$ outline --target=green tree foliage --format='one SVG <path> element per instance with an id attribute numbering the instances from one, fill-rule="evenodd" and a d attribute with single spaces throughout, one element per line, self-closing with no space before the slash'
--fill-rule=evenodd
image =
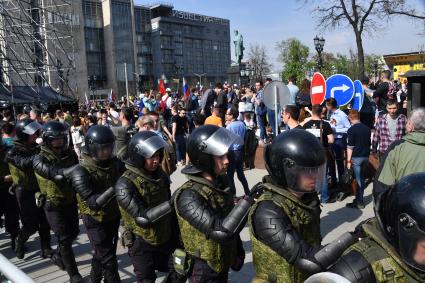
<path id="1" fill-rule="evenodd" d="M 291 38 L 277 42 L 276 48 L 279 52 L 279 56 L 278 59 L 283 65 L 282 79 L 285 81 L 291 76 L 296 78 L 297 82 L 301 82 L 305 78 L 308 69 L 308 65 L 309 49 L 306 45 L 302 44 L 298 39 Z"/>

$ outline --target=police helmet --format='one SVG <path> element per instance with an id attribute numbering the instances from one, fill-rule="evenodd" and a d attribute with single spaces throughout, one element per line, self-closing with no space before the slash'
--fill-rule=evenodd
<path id="1" fill-rule="evenodd" d="M 425 172 L 409 175 L 403 178 L 389 189 L 382 193 L 375 205 L 374 210 L 379 223 L 385 235 L 390 242 L 398 251 L 403 261 L 411 267 L 421 272 L 425 272 Z"/>
<path id="2" fill-rule="evenodd" d="M 187 152 L 193 167 L 192 173 L 205 171 L 206 172 L 214 173 L 215 164 L 214 161 L 214 156 L 218 157 L 226 154 L 233 143 L 243 145 L 243 139 L 239 136 L 224 128 L 213 125 L 204 125 L 195 129 L 189 136 L 187 143 Z"/>
<path id="3" fill-rule="evenodd" d="M 169 150 L 169 146 L 164 139 L 155 133 L 150 131 L 143 131 L 135 134 L 131 139 L 129 143 L 128 148 L 126 162 L 128 164 L 138 168 L 143 168 L 146 159 L 152 157 L 156 152 L 161 151 L 161 161 L 163 156 L 163 149 Z"/>
<path id="4" fill-rule="evenodd" d="M 97 162 L 104 162 L 108 161 L 113 158 L 113 151 L 115 142 L 115 138 L 112 131 L 109 127 L 101 125 L 95 125 L 90 127 L 86 135 L 85 140 L 85 152 L 90 156 Z"/>
<path id="5" fill-rule="evenodd" d="M 294 129 L 286 131 L 275 138 L 272 143 L 265 148 L 264 157 L 266 168 L 275 184 L 285 189 L 289 188 L 294 191 L 304 192 L 314 192 L 314 189 L 318 190 L 325 180 L 326 176 L 326 158 L 324 150 L 318 139 L 313 134 L 301 129 Z M 310 177 L 308 184 L 300 184 L 300 176 L 304 176 Z"/>
<path id="6" fill-rule="evenodd" d="M 69 131 L 67 125 L 58 121 L 50 121 L 43 125 L 42 136 L 43 141 L 43 145 L 51 149 L 61 150 L 62 152 L 67 150 L 69 146 Z"/>
<path id="7" fill-rule="evenodd" d="M 29 114 L 32 109 L 32 107 L 28 105 L 24 105 L 23 109 L 23 113 L 28 114 Z"/>
<path id="8" fill-rule="evenodd" d="M 23 119 L 18 121 L 16 124 L 15 128 L 16 132 L 16 136 L 19 141 L 26 141 L 28 138 L 30 136 L 37 133 L 37 131 L 42 129 L 42 125 L 37 122 L 37 121 L 27 118 L 28 119 Z"/>

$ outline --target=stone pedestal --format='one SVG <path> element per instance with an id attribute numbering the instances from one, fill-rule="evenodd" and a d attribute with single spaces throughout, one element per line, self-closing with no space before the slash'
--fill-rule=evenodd
<path id="1" fill-rule="evenodd" d="M 237 84 L 238 86 L 245 85 L 247 84 L 246 80 L 243 76 L 242 78 L 241 75 L 240 71 L 246 69 L 246 65 L 245 63 L 241 63 L 239 64 L 232 64 L 227 70 L 227 74 L 228 80 L 226 81 L 230 84 Z"/>

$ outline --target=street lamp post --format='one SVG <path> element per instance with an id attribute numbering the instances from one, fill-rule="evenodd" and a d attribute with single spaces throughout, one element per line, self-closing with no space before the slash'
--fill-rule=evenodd
<path id="1" fill-rule="evenodd" d="M 314 41 L 315 48 L 318 54 L 317 70 L 318 69 L 320 73 L 323 66 L 322 56 L 321 56 L 325 42 L 325 40 L 323 37 L 319 38 L 316 34 L 316 38 L 315 36 Z"/>
<path id="2" fill-rule="evenodd" d="M 202 84 L 202 77 L 206 76 L 208 74 L 206 73 L 198 74 L 196 73 L 192 73 L 199 78 L 199 85 L 201 88 Z"/>
<path id="3" fill-rule="evenodd" d="M 378 62 L 376 59 L 373 63 L 374 73 L 374 83 L 376 83 L 378 79 L 377 76 L 378 78 Z"/>
<path id="4" fill-rule="evenodd" d="M 246 75 L 246 71 L 243 67 L 243 69 L 240 69 L 240 76 L 239 81 L 239 85 L 242 89 L 242 86 L 245 82 Z"/>

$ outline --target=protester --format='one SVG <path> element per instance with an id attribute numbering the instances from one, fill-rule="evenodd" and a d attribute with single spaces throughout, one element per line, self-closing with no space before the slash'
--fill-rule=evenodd
<path id="1" fill-rule="evenodd" d="M 381 161 L 385 153 L 392 142 L 399 140 L 404 136 L 406 130 L 406 126 L 407 120 L 406 116 L 402 114 L 398 114 L 398 103 L 394 100 L 388 100 L 386 103 L 386 109 L 387 113 L 379 116 L 377 122 L 375 126 L 375 131 L 373 136 L 372 149 L 374 153 L 378 152 L 379 158 Z"/>
<path id="2" fill-rule="evenodd" d="M 196 88 L 192 88 L 189 96 L 187 99 L 185 108 L 189 125 L 189 130 L 192 131 L 194 127 L 193 118 L 194 115 L 196 114 L 199 107 L 198 100 L 196 93 L 197 93 L 197 89 Z"/>
<path id="3" fill-rule="evenodd" d="M 330 115 L 330 124 L 334 132 L 334 142 L 332 145 L 332 147 L 336 162 L 337 166 L 337 171 L 335 169 L 335 164 L 330 164 L 331 187 L 334 188 L 337 186 L 337 180 L 336 171 L 338 174 L 338 178 L 340 179 L 344 171 L 344 154 L 346 150 L 347 146 L 346 144 L 347 140 L 347 132 L 351 125 L 346 114 L 341 110 L 337 108 L 337 102 L 335 98 L 330 98 L 326 100 L 326 107 Z"/>
<path id="4" fill-rule="evenodd" d="M 299 89 L 296 85 L 296 79 L 294 76 L 290 76 L 288 79 L 288 83 L 287 86 L 290 92 L 290 95 L 289 104 L 295 105 L 296 101 L 296 98 L 299 91 Z"/>
<path id="5" fill-rule="evenodd" d="M 81 157 L 81 150 L 84 145 L 84 136 L 82 128 L 80 119 L 78 118 L 73 118 L 73 123 L 70 129 L 72 141 L 72 143 L 74 146 L 74 150 L 79 160 Z"/>
<path id="6" fill-rule="evenodd" d="M 290 130 L 291 129 L 303 129 L 303 128 L 299 123 L 298 121 L 299 117 L 299 108 L 295 105 L 288 105 L 287 104 L 282 112 L 282 120 L 285 124 L 286 125 L 286 129 Z"/>
<path id="7" fill-rule="evenodd" d="M 250 191 L 243 169 L 244 146 L 242 142 L 242 144 L 234 143 L 230 148 L 228 154 L 229 163 L 227 170 L 227 175 L 229 179 L 231 188 L 233 193 L 236 194 L 236 189 L 234 181 L 234 176 L 235 170 L 239 180 L 242 184 L 245 194 L 248 195 Z M 226 119 L 228 123 L 226 127 L 229 131 L 240 137 L 243 142 L 246 132 L 245 126 L 244 122 L 237 120 L 237 118 L 239 115 L 237 108 L 234 106 L 226 111 Z"/>
<path id="8" fill-rule="evenodd" d="M 159 106 L 163 114 L 164 122 L 165 120 L 165 125 L 169 125 L 170 124 L 170 120 L 172 116 L 171 110 L 172 106 L 172 104 L 171 89 L 167 87 L 166 92 L 160 99 Z"/>
<path id="9" fill-rule="evenodd" d="M 400 140 L 393 143 L 386 156 L 383 160 L 382 170 L 378 172 L 377 179 L 379 181 L 374 183 L 374 194 L 375 198 L 390 186 L 397 182 L 403 177 L 416 172 L 425 172 L 425 150 L 425 108 L 421 107 L 412 111 L 411 115 L 407 123 L 406 129 L 408 133 Z"/>
<path id="10" fill-rule="evenodd" d="M 363 104 L 360 110 L 360 121 L 371 129 L 372 129 L 375 123 L 376 104 L 375 103 L 372 97 L 373 91 L 369 89 L 368 84 L 369 86 L 370 80 L 369 78 L 365 76 L 361 81 L 364 93 L 364 99 Z"/>
<path id="11" fill-rule="evenodd" d="M 217 83 L 214 89 L 215 90 L 211 89 L 206 90 L 202 96 L 200 108 L 201 114 L 205 115 L 205 117 L 209 117 L 211 114 L 211 109 L 214 104 L 214 102 L 217 98 L 217 94 L 221 92 L 223 87 L 221 83 Z"/>
<path id="12" fill-rule="evenodd" d="M 245 124 L 245 126 L 251 129 L 254 129 L 255 125 L 254 122 L 251 117 L 250 113 L 244 113 L 243 116 L 243 120 Z"/>
<path id="13" fill-rule="evenodd" d="M 390 100 L 394 99 L 394 97 L 392 97 L 392 85 L 390 81 L 391 73 L 391 71 L 387 70 L 385 70 L 381 72 L 380 77 L 380 82 L 376 89 L 373 93 L 373 99 L 374 99 L 379 111 L 384 111 L 387 105 L 387 101 Z"/>
<path id="14" fill-rule="evenodd" d="M 327 160 L 328 170 L 330 162 L 335 162 L 330 151 L 330 147 L 334 141 L 333 132 L 331 127 L 328 122 L 324 121 L 321 117 L 322 107 L 319 105 L 312 105 L 312 116 L 310 120 L 303 125 L 303 128 L 311 133 L 319 139 L 325 150 Z M 328 182 L 324 182 L 323 186 L 320 189 L 320 199 L 321 203 L 327 203 L 329 200 Z"/>
<path id="15" fill-rule="evenodd" d="M 297 95 L 295 100 L 295 104 L 300 108 L 306 107 L 310 107 L 311 106 L 310 89 L 311 82 L 307 79 L 303 79 L 303 80 L 301 83 L 300 89 Z"/>
<path id="16" fill-rule="evenodd" d="M 221 107 L 220 107 L 216 105 L 213 108 L 213 110 L 212 115 L 206 118 L 204 124 L 207 125 L 214 125 L 220 127 L 224 126 L 222 120 L 220 116 Z"/>
<path id="17" fill-rule="evenodd" d="M 183 109 L 174 109 L 178 110 L 179 114 L 173 116 L 171 120 L 172 124 L 172 140 L 176 143 L 177 161 L 177 165 L 185 165 L 186 159 L 186 135 L 189 128 L 186 116 L 186 111 Z"/>
<path id="18" fill-rule="evenodd" d="M 193 118 L 194 127 L 197 128 L 200 126 L 204 125 L 205 123 L 206 118 L 205 117 L 203 114 L 197 113 L 199 114 L 195 114 L 195 116 Z"/>
<path id="19" fill-rule="evenodd" d="M 264 97 L 263 96 L 263 83 L 261 80 L 257 80 L 255 84 L 255 88 L 256 92 L 252 98 L 251 101 L 254 105 L 255 113 L 256 117 L 257 127 L 259 127 L 260 131 L 260 140 L 265 144 L 268 142 L 267 139 L 265 124 L 265 119 L 267 112 L 267 108 L 263 102 Z"/>
<path id="20" fill-rule="evenodd" d="M 356 180 L 357 184 L 356 196 L 354 201 L 346 205 L 346 207 L 363 209 L 365 207 L 363 199 L 363 196 L 365 188 L 365 178 L 363 174 L 363 170 L 364 165 L 368 162 L 369 158 L 370 150 L 370 141 L 371 131 L 367 126 L 360 122 L 360 116 L 358 111 L 354 110 L 350 110 L 348 117 L 352 125 L 347 132 L 348 137 L 347 148 L 347 169 L 353 168 L 354 176 Z"/>

